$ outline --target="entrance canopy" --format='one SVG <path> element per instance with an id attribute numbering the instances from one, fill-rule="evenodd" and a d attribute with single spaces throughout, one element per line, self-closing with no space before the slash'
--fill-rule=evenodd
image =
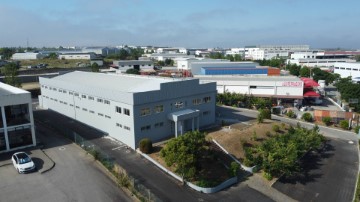
<path id="1" fill-rule="evenodd" d="M 184 110 L 183 110 L 175 112 L 168 114 L 168 118 L 171 120 L 175 122 L 184 120 L 198 117 L 200 111 L 198 110 L 186 109 Z"/>

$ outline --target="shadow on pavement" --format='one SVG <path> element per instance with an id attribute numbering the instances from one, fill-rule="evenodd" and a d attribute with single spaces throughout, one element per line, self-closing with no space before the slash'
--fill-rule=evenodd
<path id="1" fill-rule="evenodd" d="M 32 158 L 32 159 L 35 164 L 37 170 L 41 170 L 43 168 L 44 162 L 42 159 L 35 157 Z"/>
<path id="2" fill-rule="evenodd" d="M 291 176 L 285 177 L 287 176 L 283 176 L 277 181 L 285 184 L 287 183 L 294 184 L 299 183 L 305 185 L 310 182 L 314 182 L 317 178 L 321 178 L 323 174 L 316 172 L 312 172 L 320 169 L 323 164 L 319 163 L 324 159 L 329 158 L 334 155 L 335 147 L 329 143 L 332 140 L 327 140 L 322 148 L 318 150 L 314 150 L 307 153 L 300 161 L 300 171 Z"/>

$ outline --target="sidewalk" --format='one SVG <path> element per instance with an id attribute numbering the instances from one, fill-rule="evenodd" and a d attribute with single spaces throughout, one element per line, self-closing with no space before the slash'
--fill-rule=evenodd
<path id="1" fill-rule="evenodd" d="M 36 166 L 38 172 L 42 174 L 50 170 L 55 166 L 55 162 L 46 155 L 45 152 L 38 147 L 35 147 L 31 148 L 27 148 L 20 151 L 23 151 L 30 155 Z M 12 167 L 12 162 L 11 157 L 13 153 L 17 152 L 19 151 L 13 151 L 15 152 L 11 152 L 0 154 L 0 167 L 5 166 L 11 165 Z"/>

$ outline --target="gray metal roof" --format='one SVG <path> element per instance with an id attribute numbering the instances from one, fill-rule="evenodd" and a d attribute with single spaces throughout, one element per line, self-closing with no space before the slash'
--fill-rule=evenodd
<path id="1" fill-rule="evenodd" d="M 0 96 L 3 96 L 15 94 L 20 94 L 29 93 L 29 92 L 22 89 L 11 86 L 7 84 L 3 83 L 0 82 Z"/>
<path id="2" fill-rule="evenodd" d="M 297 77 L 293 76 L 245 76 L 235 75 L 231 75 L 225 76 L 227 75 L 211 76 L 196 75 L 193 77 L 195 77 L 201 80 L 216 81 L 225 81 L 223 80 L 230 81 L 301 81 L 301 79 Z"/>
<path id="3" fill-rule="evenodd" d="M 98 88 L 127 93 L 145 92 L 147 91 L 160 90 L 160 84 L 165 83 L 177 81 L 182 80 L 180 79 L 169 78 L 163 77 L 145 76 L 137 75 L 113 74 L 95 73 L 89 72 L 74 71 L 69 73 L 52 78 L 52 79 L 75 84 L 82 86 Z"/>

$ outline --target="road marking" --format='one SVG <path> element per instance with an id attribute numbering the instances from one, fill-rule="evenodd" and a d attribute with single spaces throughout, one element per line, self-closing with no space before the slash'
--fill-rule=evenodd
<path id="1" fill-rule="evenodd" d="M 65 147 L 60 147 L 59 150 L 62 151 L 66 149 Z"/>
<path id="2" fill-rule="evenodd" d="M 118 150 L 122 148 L 123 147 L 125 147 L 125 145 L 120 145 L 122 146 L 119 146 L 111 149 L 114 150 Z"/>

